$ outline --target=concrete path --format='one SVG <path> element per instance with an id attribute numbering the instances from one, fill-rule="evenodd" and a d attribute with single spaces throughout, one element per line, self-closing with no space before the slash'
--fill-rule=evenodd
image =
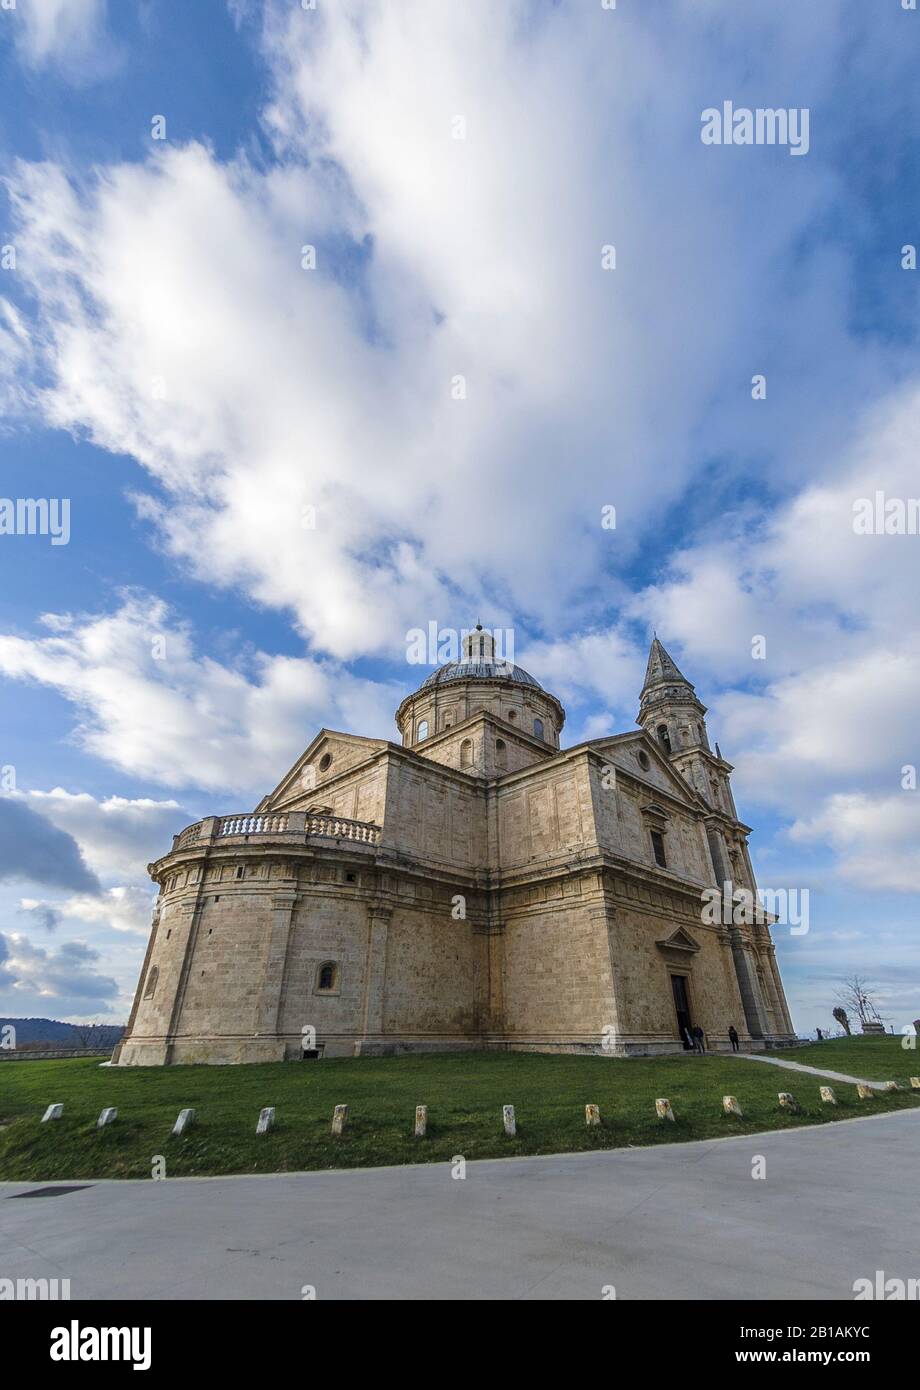
<path id="1" fill-rule="evenodd" d="M 915 1197 L 920 1156 L 919 1109 L 739 1138 L 564 1156 L 470 1162 L 463 1180 L 452 1178 L 449 1164 L 257 1177 L 96 1182 L 61 1196 L 21 1199 L 41 1184 L 0 1184 L 0 1277 L 69 1277 L 72 1299 L 302 1299 L 303 1286 L 314 1286 L 317 1299 L 599 1300 L 612 1284 L 619 1299 L 851 1299 L 856 1278 L 920 1276 L 920 1208 Z M 751 1177 L 759 1158 L 765 1160 L 765 1178 Z"/>
<path id="2" fill-rule="evenodd" d="M 793 1062 L 783 1057 L 739 1052 L 725 1055 L 734 1060 L 741 1058 L 751 1061 L 770 1064 L 791 1070 L 807 1073 L 845 1083 L 866 1085 L 880 1092 L 886 1088 L 888 1082 L 869 1081 L 863 1078 Z"/>

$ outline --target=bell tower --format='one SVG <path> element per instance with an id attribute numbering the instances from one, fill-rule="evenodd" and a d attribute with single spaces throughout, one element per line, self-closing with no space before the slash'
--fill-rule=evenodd
<path id="1" fill-rule="evenodd" d="M 710 850 L 717 883 L 722 884 L 728 879 L 739 886 L 754 888 L 753 873 L 747 855 L 745 829 L 738 820 L 730 783 L 731 765 L 723 759 L 718 746 L 712 751 L 705 722 L 706 708 L 696 695 L 694 687 L 681 672 L 656 636 L 651 646 L 637 720 L 676 769 L 712 809 L 713 815 L 708 827 Z"/>

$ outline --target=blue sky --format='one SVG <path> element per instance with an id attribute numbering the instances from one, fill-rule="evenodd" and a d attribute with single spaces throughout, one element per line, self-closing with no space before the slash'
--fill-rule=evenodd
<path id="1" fill-rule="evenodd" d="M 322 725 L 396 737 L 391 713 L 420 674 L 405 663 L 406 630 L 428 624 L 513 626 L 517 658 L 567 705 L 566 742 L 632 727 L 650 634 L 661 637 L 710 708 L 709 729 L 735 767 L 734 788 L 764 887 L 811 890 L 810 932 L 776 942 L 798 1030 L 827 1027 L 838 979 L 855 972 L 871 980 L 895 1028 L 920 1015 L 920 954 L 916 926 L 920 793 L 902 787 L 902 768 L 918 765 L 918 536 L 853 534 L 856 498 L 918 496 L 918 272 L 902 268 L 902 246 L 920 243 L 919 15 L 900 6 L 671 0 L 606 10 L 585 0 L 325 5 L 169 0 L 126 6 L 98 0 L 20 0 L 0 15 L 0 245 L 15 248 L 15 265 L 0 271 L 0 465 L 4 497 L 69 497 L 71 537 L 0 536 L 0 766 L 7 769 L 0 857 L 0 1014 L 124 1019 L 143 954 L 152 898 L 144 867 L 190 819 L 254 806 Z M 810 111 L 810 148 L 703 145 L 700 113 L 723 103 Z M 601 269 L 603 246 L 616 246 L 616 270 Z M 754 374 L 766 376 L 766 399 L 751 399 Z M 600 526 L 604 505 L 616 506 L 616 530 Z M 316 247 L 316 269 L 302 268 L 302 247 Z"/>

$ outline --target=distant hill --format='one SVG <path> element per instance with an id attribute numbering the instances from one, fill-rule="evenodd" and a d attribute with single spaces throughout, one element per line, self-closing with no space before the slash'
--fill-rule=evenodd
<path id="1" fill-rule="evenodd" d="M 124 1032 L 124 1025 L 94 1024 L 77 1025 L 45 1018 L 24 1018 L 0 1017 L 0 1028 L 10 1024 L 15 1028 L 17 1046 L 35 1043 L 50 1043 L 68 1047 L 91 1046 L 95 1048 L 112 1048 Z"/>

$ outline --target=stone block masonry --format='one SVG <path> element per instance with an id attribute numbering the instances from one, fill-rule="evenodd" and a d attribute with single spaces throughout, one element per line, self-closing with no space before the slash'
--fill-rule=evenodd
<path id="1" fill-rule="evenodd" d="M 485 635 L 477 628 L 462 659 L 438 668 L 398 708 L 402 744 L 322 729 L 274 790 L 252 811 L 209 816 L 179 832 L 167 854 L 148 867 L 159 891 L 148 947 L 126 1033 L 112 1057 L 119 1065 L 222 1064 L 486 1049 L 589 1053 L 623 1057 L 686 1051 L 689 1027 L 701 1026 L 709 1049 L 729 1049 L 728 1029 L 736 1028 L 742 1049 L 759 1049 L 794 1038 L 767 924 L 708 921 L 701 911 L 704 891 L 731 879 L 739 890 L 755 891 L 744 824 L 737 818 L 726 760 L 710 750 L 704 707 L 658 641 L 653 642 L 635 730 L 562 748 L 563 706 L 522 668 L 493 660 Z"/>

